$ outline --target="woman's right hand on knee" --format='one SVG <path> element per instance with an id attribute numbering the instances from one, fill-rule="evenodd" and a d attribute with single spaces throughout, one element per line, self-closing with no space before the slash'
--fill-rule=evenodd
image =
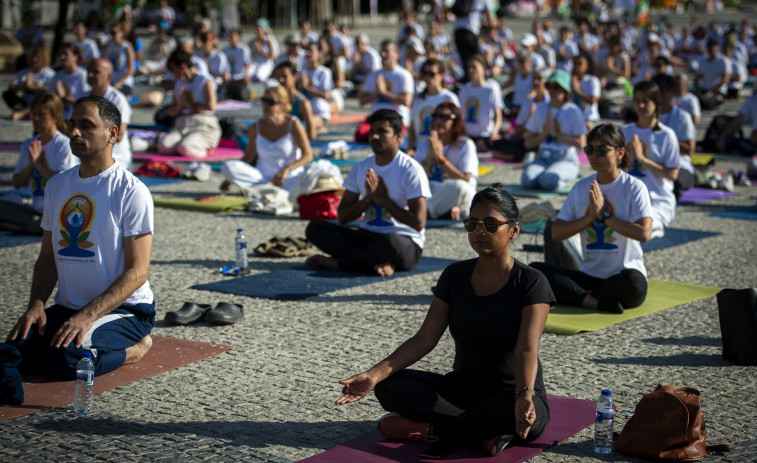
<path id="1" fill-rule="evenodd" d="M 343 395 L 334 402 L 338 405 L 341 405 L 355 402 L 366 396 L 375 386 L 378 382 L 375 377 L 372 376 L 366 372 L 364 372 L 353 376 L 345 380 L 339 380 L 340 384 L 344 385 L 342 392 Z"/>

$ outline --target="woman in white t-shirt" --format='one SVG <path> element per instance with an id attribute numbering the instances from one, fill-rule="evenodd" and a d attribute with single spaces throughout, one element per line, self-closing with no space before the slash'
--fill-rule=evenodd
<path id="1" fill-rule="evenodd" d="M 113 75 L 111 81 L 111 85 L 127 96 L 131 95 L 134 85 L 134 75 L 136 70 L 135 63 L 136 58 L 134 49 L 131 44 L 126 38 L 123 24 L 116 24 L 111 29 L 111 38 L 102 56 L 106 58 L 113 64 Z"/>
<path id="2" fill-rule="evenodd" d="M 321 64 L 321 49 L 318 42 L 307 44 L 306 51 L 306 58 L 307 64 L 301 71 L 298 77 L 298 89 L 305 94 L 311 104 L 313 112 L 313 129 L 316 134 L 322 133 L 325 129 L 325 123 L 329 121 L 331 117 L 331 107 L 328 100 L 334 87 L 333 76 L 331 70 Z"/>
<path id="3" fill-rule="evenodd" d="M 627 143 L 626 149 L 633 164 L 628 173 L 642 180 L 647 187 L 651 200 L 653 224 L 653 238 L 664 236 L 664 229 L 674 220 L 676 203 L 673 183 L 678 176 L 680 161 L 680 151 L 678 141 L 674 131 L 660 122 L 659 114 L 660 100 L 660 90 L 654 82 L 644 81 L 634 86 L 634 108 L 638 115 L 638 121 L 621 127 Z"/>
<path id="4" fill-rule="evenodd" d="M 492 79 L 487 79 L 487 65 L 483 55 L 474 55 L 466 63 L 467 71 L 470 81 L 462 87 L 459 93 L 459 99 L 462 106 L 466 131 L 467 135 L 475 141 L 478 150 L 487 151 L 490 143 L 499 138 L 499 133 L 502 122 L 502 110 L 504 106 L 500 85 Z"/>
<path id="5" fill-rule="evenodd" d="M 195 158 L 203 158 L 207 156 L 218 146 L 221 136 L 221 129 L 215 113 L 217 100 L 216 83 L 210 75 L 198 73 L 190 54 L 182 50 L 176 50 L 169 58 L 167 65 L 168 70 L 176 76 L 173 101 L 168 110 L 169 115 L 176 118 L 172 130 L 161 139 L 158 146 L 160 154 L 187 156 Z"/>
<path id="6" fill-rule="evenodd" d="M 48 92 L 58 95 L 62 100 L 64 104 L 64 121 L 70 118 L 76 96 L 84 93 L 91 89 L 87 82 L 87 72 L 78 64 L 81 56 L 81 50 L 73 44 L 66 43 L 61 46 L 60 57 L 61 69 L 55 75 L 48 85 Z"/>
<path id="7" fill-rule="evenodd" d="M 571 76 L 565 70 L 555 70 L 548 79 L 546 85 L 550 95 L 550 104 L 539 106 L 526 123 L 526 134 L 524 138 L 524 148 L 531 150 L 538 150 L 535 159 L 523 171 L 521 182 L 525 188 L 535 188 L 547 190 L 553 190 L 566 187 L 577 178 L 579 171 L 579 163 L 577 151 L 584 146 L 587 129 L 583 113 L 580 108 L 570 101 Z"/>
<path id="8" fill-rule="evenodd" d="M 429 217 L 436 218 L 447 216 L 454 221 L 468 215 L 471 201 L 476 191 L 478 172 L 478 158 L 475 144 L 466 136 L 460 107 L 451 102 L 444 102 L 437 106 L 431 115 L 432 129 L 427 140 L 419 145 L 416 154 L 416 160 L 419 161 L 428 175 L 432 196 L 427 202 Z"/>
<path id="9" fill-rule="evenodd" d="M 445 69 L 443 62 L 435 58 L 430 58 L 425 61 L 420 70 L 420 78 L 425 84 L 424 90 L 415 96 L 411 110 L 411 122 L 408 131 L 408 147 L 407 154 L 414 156 L 417 147 L 428 140 L 431 131 L 432 123 L 431 115 L 439 104 L 446 102 L 450 102 L 459 107 L 460 103 L 457 95 L 444 87 Z"/>
<path id="10" fill-rule="evenodd" d="M 589 130 L 600 120 L 598 105 L 601 95 L 601 88 L 600 81 L 596 76 L 592 75 L 591 64 L 588 58 L 584 55 L 578 55 L 574 60 L 572 81 L 571 85 L 575 103 L 581 107 Z"/>
<path id="11" fill-rule="evenodd" d="M 65 123 L 63 119 L 63 102 L 58 96 L 49 93 L 40 95 L 32 102 L 30 115 L 35 135 L 22 143 L 18 160 L 13 173 L 12 182 L 14 188 L 28 187 L 31 198 L 31 205 L 23 204 L 21 198 L 15 195 L 3 195 L 0 204 L 0 221 L 8 228 L 22 232 L 41 235 L 40 220 L 44 204 L 44 191 L 47 181 L 58 173 L 79 164 L 79 159 L 72 154 L 69 144 L 69 138 L 63 134 Z"/>
<path id="12" fill-rule="evenodd" d="M 647 279 L 641 243 L 649 241 L 652 231 L 652 223 L 649 194 L 644 184 L 624 171 L 630 164 L 625 137 L 619 128 L 611 124 L 600 124 L 588 134 L 585 150 L 595 174 L 581 180 L 573 186 L 552 227 L 552 238 L 559 242 L 579 233 L 584 259 L 578 271 L 540 262 L 530 264 L 547 277 L 558 303 L 584 307 L 611 313 L 621 313 L 626 309 L 640 306 L 646 297 Z"/>
<path id="13" fill-rule="evenodd" d="M 270 30 L 267 19 L 260 19 L 256 22 L 255 29 L 256 36 L 250 43 L 249 48 L 251 52 L 251 62 L 248 73 L 250 80 L 259 82 L 263 82 L 269 78 L 274 66 L 274 61 L 279 52 L 279 48 L 278 43 Z"/>

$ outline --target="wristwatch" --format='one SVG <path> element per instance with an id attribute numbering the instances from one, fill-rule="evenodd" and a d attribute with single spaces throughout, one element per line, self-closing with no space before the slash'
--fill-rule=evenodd
<path id="1" fill-rule="evenodd" d="M 606 210 L 602 212 L 600 221 L 603 223 L 605 223 L 605 221 L 613 216 L 611 211 L 607 210 Z"/>

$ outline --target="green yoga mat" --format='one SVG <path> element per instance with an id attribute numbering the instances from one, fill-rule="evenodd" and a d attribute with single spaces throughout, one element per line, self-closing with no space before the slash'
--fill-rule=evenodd
<path id="1" fill-rule="evenodd" d="M 541 199 L 547 199 L 555 197 L 559 195 L 567 195 L 573 185 L 564 188 L 560 188 L 554 191 L 548 191 L 536 189 L 531 189 L 525 188 L 519 184 L 509 184 L 504 186 L 506 190 L 513 196 L 530 197 Z"/>
<path id="2" fill-rule="evenodd" d="M 620 322 L 636 318 L 680 305 L 716 295 L 722 288 L 703 286 L 659 280 L 649 280 L 646 300 L 641 306 L 627 310 L 622 314 L 613 314 L 594 311 L 584 308 L 559 305 L 553 307 L 550 311 L 545 328 L 545 332 L 563 335 L 574 335 L 580 332 L 599 330 Z"/>
<path id="3" fill-rule="evenodd" d="M 248 202 L 245 197 L 227 196 L 218 196 L 211 199 L 204 197 L 202 201 L 194 198 L 182 199 L 176 199 L 154 198 L 154 206 L 161 207 L 211 213 L 226 212 L 237 210 L 241 211 L 246 209 Z"/>

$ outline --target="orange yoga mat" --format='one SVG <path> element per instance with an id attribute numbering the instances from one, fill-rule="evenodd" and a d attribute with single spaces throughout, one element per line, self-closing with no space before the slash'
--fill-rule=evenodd
<path id="1" fill-rule="evenodd" d="M 94 382 L 96 394 L 202 360 L 218 356 L 232 348 L 233 346 L 157 336 L 153 336 L 153 347 L 140 362 L 122 367 L 110 373 L 96 377 Z M 51 377 L 33 376 L 24 376 L 23 387 L 26 401 L 21 405 L 0 405 L 0 422 L 73 402 L 74 394 L 74 381 L 62 381 Z"/>

